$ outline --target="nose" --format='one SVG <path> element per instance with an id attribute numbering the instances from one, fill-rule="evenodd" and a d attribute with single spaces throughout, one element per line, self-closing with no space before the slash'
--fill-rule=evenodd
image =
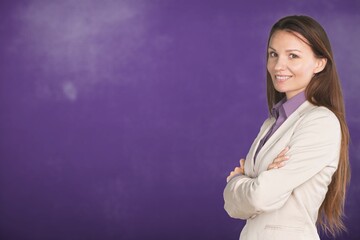
<path id="1" fill-rule="evenodd" d="M 282 58 L 283 57 L 278 57 L 276 60 L 275 64 L 274 69 L 278 71 L 286 69 L 286 59 Z"/>

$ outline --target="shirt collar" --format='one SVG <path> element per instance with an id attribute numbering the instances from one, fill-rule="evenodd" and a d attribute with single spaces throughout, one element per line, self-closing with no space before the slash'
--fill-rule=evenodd
<path id="1" fill-rule="evenodd" d="M 290 99 L 288 100 L 287 101 L 286 97 L 279 101 L 272 109 L 271 115 L 276 118 L 278 118 L 279 114 L 285 114 L 285 118 L 289 117 L 300 105 L 306 101 L 306 99 L 304 91 L 299 93 Z"/>

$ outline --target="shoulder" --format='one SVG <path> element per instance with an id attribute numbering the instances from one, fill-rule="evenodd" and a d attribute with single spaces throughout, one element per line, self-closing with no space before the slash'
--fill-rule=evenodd
<path id="1" fill-rule="evenodd" d="M 329 109 L 323 106 L 315 106 L 310 103 L 309 102 L 309 106 L 300 113 L 299 124 L 299 125 L 303 126 L 312 127 L 319 129 L 323 129 L 324 131 L 328 131 L 340 129 L 340 123 L 336 115 Z"/>
<path id="2" fill-rule="evenodd" d="M 323 118 L 327 120 L 332 121 L 339 122 L 338 119 L 334 113 L 329 109 L 323 106 L 316 106 L 310 103 L 308 103 L 308 107 L 303 110 L 300 114 L 300 117 L 308 119 L 321 119 Z"/>
<path id="3" fill-rule="evenodd" d="M 275 120 L 275 118 L 271 116 L 269 116 L 262 124 L 260 128 L 260 132 L 267 128 L 273 124 L 274 124 Z"/>

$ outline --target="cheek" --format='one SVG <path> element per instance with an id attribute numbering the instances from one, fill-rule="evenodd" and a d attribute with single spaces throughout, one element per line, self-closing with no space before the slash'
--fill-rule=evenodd
<path id="1" fill-rule="evenodd" d="M 307 82 L 310 82 L 314 74 L 315 68 L 314 70 L 314 66 L 310 65 L 308 66 L 307 66 L 303 73 L 303 75 Z"/>
<path id="2" fill-rule="evenodd" d="M 290 64 L 289 65 L 289 69 L 294 72 L 297 72 L 298 74 L 306 71 L 307 68 L 308 67 L 303 64 L 298 62 L 294 62 Z"/>
<path id="3" fill-rule="evenodd" d="M 310 63 L 306 64 L 302 63 L 294 63 L 289 66 L 289 67 L 292 71 L 297 73 L 298 75 L 311 76 L 312 76 L 315 68 L 314 64 Z"/>
<path id="4" fill-rule="evenodd" d="M 274 63 L 271 61 L 267 61 L 267 71 L 270 73 L 272 73 L 274 68 Z"/>

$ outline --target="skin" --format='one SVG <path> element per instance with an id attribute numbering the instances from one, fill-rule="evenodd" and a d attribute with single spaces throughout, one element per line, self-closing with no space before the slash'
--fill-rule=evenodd
<path id="1" fill-rule="evenodd" d="M 269 165 L 267 170 L 276 169 L 285 166 L 286 162 L 289 160 L 289 156 L 286 156 L 286 153 L 289 149 L 289 147 L 285 147 L 287 148 L 283 149 L 270 165 Z M 233 177 L 236 175 L 241 174 L 243 174 L 244 176 L 245 172 L 244 169 L 245 159 L 240 159 L 240 166 L 235 168 L 234 170 L 230 172 L 229 176 L 227 178 L 227 182 Z"/>
<path id="2" fill-rule="evenodd" d="M 289 32 L 283 30 L 279 30 L 274 33 L 270 39 L 268 53 L 267 69 L 271 76 L 273 82 L 274 88 L 278 91 L 286 94 L 287 99 L 289 99 L 301 92 L 305 90 L 312 78 L 315 74 L 321 72 L 324 68 L 327 62 L 325 58 L 317 58 L 308 44 L 306 39 L 297 33 Z"/>
<path id="3" fill-rule="evenodd" d="M 311 48 L 307 43 L 307 40 L 301 35 L 297 33 L 281 30 L 277 30 L 271 37 L 269 43 L 268 54 L 267 69 L 271 76 L 274 87 L 278 92 L 285 93 L 287 99 L 289 99 L 301 92 L 304 91 L 314 75 L 320 72 L 325 68 L 327 60 L 323 58 L 317 58 Z M 267 170 L 277 169 L 283 167 L 290 158 L 286 154 L 290 147 L 285 147 L 269 166 Z M 234 176 L 238 174 L 245 174 L 244 167 L 245 159 L 240 159 L 240 166 L 236 167 L 229 175 L 227 178 L 227 182 Z"/>

